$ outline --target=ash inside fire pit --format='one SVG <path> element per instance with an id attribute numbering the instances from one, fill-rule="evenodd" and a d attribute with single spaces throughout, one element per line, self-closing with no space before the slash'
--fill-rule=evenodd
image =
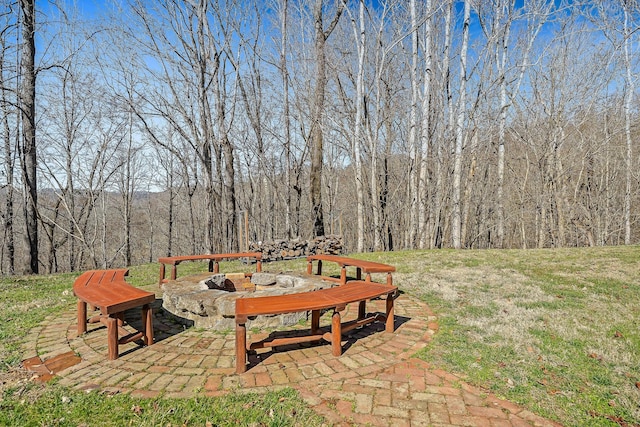
<path id="1" fill-rule="evenodd" d="M 313 291 L 334 286 L 336 283 L 324 281 L 315 276 L 295 273 L 254 273 L 245 275 L 244 273 L 216 274 L 206 273 L 181 278 L 162 284 L 163 296 L 163 307 L 170 312 L 187 323 L 193 322 L 194 326 L 222 330 L 235 328 L 235 300 L 239 298 L 290 294 Z M 306 318 L 305 312 L 271 316 L 260 316 L 247 322 L 247 327 L 273 327 L 293 325 Z"/>

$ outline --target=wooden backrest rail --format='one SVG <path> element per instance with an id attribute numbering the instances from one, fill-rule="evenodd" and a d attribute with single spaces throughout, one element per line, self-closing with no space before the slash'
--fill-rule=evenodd
<path id="1" fill-rule="evenodd" d="M 177 277 L 177 265 L 185 261 L 209 261 L 208 271 L 218 275 L 219 271 L 219 261 L 246 258 L 256 259 L 256 272 L 262 272 L 262 267 L 261 263 L 262 259 L 262 254 L 258 252 L 244 252 L 242 253 L 208 254 L 162 257 L 157 259 L 160 264 L 159 279 L 159 285 L 160 287 L 165 280 L 166 272 L 166 265 L 170 265 L 171 269 L 170 280 L 175 280 Z"/>
<path id="2" fill-rule="evenodd" d="M 307 274 L 314 274 L 313 269 L 313 262 L 317 261 L 317 269 L 315 274 L 321 276 L 325 279 L 337 281 L 344 286 L 347 280 L 347 276 L 346 267 L 356 267 L 356 280 L 362 280 L 362 273 L 366 273 L 365 281 L 372 282 L 371 273 L 387 273 L 386 282 L 388 285 L 392 285 L 392 278 L 391 273 L 396 271 L 395 267 L 390 265 L 369 261 L 333 255 L 327 255 L 321 254 L 307 256 Z M 323 261 L 332 262 L 337 264 L 341 267 L 340 280 L 327 276 L 322 276 L 322 267 Z"/>

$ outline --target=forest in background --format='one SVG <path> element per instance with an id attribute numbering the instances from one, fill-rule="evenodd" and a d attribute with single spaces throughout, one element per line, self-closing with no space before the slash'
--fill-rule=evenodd
<path id="1" fill-rule="evenodd" d="M 426 248 L 531 248 L 633 244 L 640 242 L 640 170 L 637 87 L 640 9 L 635 1 L 436 0 L 118 0 L 99 2 L 9 0 L 0 5 L 0 213 L 3 221 L 0 274 L 72 271 L 89 268 L 134 265 L 168 255 L 243 250 L 245 240 L 264 241 L 341 234 L 348 252 Z"/>

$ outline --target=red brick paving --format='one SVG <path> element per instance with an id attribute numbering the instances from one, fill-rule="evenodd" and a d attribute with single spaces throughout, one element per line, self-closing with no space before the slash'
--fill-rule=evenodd
<path id="1" fill-rule="evenodd" d="M 26 338 L 24 366 L 44 380 L 55 374 L 59 376 L 61 384 L 82 390 L 100 389 L 128 393 L 135 397 L 151 398 L 162 395 L 179 398 L 201 395 L 219 396 L 237 389 L 262 392 L 287 386 L 297 389 L 306 403 L 333 425 L 410 426 L 557 426 L 559 425 L 467 384 L 454 375 L 431 367 L 425 362 L 411 356 L 426 345 L 438 328 L 437 319 L 427 306 L 404 294 L 396 302 L 397 328 L 394 334 L 384 333 L 381 325 L 371 325 L 347 338 L 344 354 L 337 358 L 331 356 L 331 345 L 302 345 L 251 354 L 249 370 L 240 376 L 235 374 L 234 334 L 184 328 L 158 307 L 155 312 L 156 345 L 140 347 L 133 343 L 121 346 L 121 357 L 113 362 L 106 359 L 106 333 L 100 324 L 89 325 L 89 332 L 76 338 L 76 313 L 71 311 L 47 319 Z M 369 305 L 380 311 L 385 311 L 381 301 Z M 265 335 L 261 333 L 248 336 L 249 340 Z M 358 313 L 355 308 L 349 314 Z"/>

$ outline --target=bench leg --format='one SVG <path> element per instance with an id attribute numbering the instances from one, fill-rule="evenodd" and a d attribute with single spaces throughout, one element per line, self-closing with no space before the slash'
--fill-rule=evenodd
<path id="1" fill-rule="evenodd" d="M 161 286 L 165 278 L 165 272 L 166 274 L 165 266 L 162 262 L 160 265 L 159 276 L 159 281 L 158 283 L 159 287 Z"/>
<path id="2" fill-rule="evenodd" d="M 391 293 L 387 295 L 386 302 L 386 315 L 385 332 L 394 332 L 394 295 L 395 294 Z"/>
<path id="3" fill-rule="evenodd" d="M 340 356 L 342 353 L 341 341 L 342 331 L 341 317 L 340 312 L 336 310 L 333 314 L 332 319 L 332 332 L 331 330 L 332 338 L 331 337 L 332 345 L 332 352 L 333 356 Z"/>
<path id="4" fill-rule="evenodd" d="M 105 320 L 107 326 L 108 346 L 108 356 L 109 360 L 114 360 L 118 358 L 119 347 L 118 326 L 118 319 L 109 315 Z"/>
<path id="5" fill-rule="evenodd" d="M 256 272 L 262 272 L 262 265 L 261 260 L 257 260 L 256 263 Z"/>
<path id="6" fill-rule="evenodd" d="M 366 300 L 364 300 L 359 302 L 358 315 L 358 320 L 365 318 L 366 314 Z"/>
<path id="7" fill-rule="evenodd" d="M 246 327 L 244 323 L 236 323 L 236 344 L 235 342 L 236 350 L 236 373 L 239 374 L 246 372 Z"/>
<path id="8" fill-rule="evenodd" d="M 153 321 L 152 310 L 149 304 L 145 304 L 142 308 L 142 317 L 144 328 L 145 337 L 144 338 L 145 345 L 149 346 L 153 344 L 154 340 L 153 327 Z"/>
<path id="9" fill-rule="evenodd" d="M 115 315 L 117 319 L 117 323 L 119 327 L 123 327 L 124 325 L 124 312 L 119 312 L 121 313 L 116 313 Z"/>
<path id="10" fill-rule="evenodd" d="M 77 305 L 77 322 L 78 320 L 77 329 L 77 335 L 79 336 L 87 332 L 87 327 L 86 325 L 87 321 L 87 305 L 84 301 L 78 300 Z"/>
<path id="11" fill-rule="evenodd" d="M 318 333 L 319 329 L 320 314 L 320 310 L 312 310 L 311 325 L 311 334 L 314 335 Z"/>
<path id="12" fill-rule="evenodd" d="M 341 268 L 340 279 L 340 284 L 342 285 L 346 284 L 347 279 L 346 266 L 342 266 Z"/>

